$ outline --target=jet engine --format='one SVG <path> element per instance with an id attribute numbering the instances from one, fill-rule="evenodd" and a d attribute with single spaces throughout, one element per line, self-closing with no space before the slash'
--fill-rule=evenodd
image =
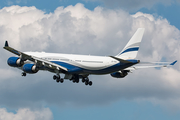
<path id="1" fill-rule="evenodd" d="M 32 73 L 36 73 L 40 70 L 35 66 L 37 65 L 33 64 L 27 63 L 29 64 L 24 64 L 22 68 L 22 69 L 25 73 L 29 73 L 34 74 Z"/>
<path id="2" fill-rule="evenodd" d="M 115 72 L 111 74 L 112 77 L 119 78 L 124 78 L 127 74 L 128 76 L 128 72 L 130 71 L 126 70 L 120 70 L 122 71 Z"/>
<path id="3" fill-rule="evenodd" d="M 24 63 L 24 61 L 23 61 L 18 57 L 10 57 L 7 61 L 8 65 L 12 67 L 21 67 Z"/>

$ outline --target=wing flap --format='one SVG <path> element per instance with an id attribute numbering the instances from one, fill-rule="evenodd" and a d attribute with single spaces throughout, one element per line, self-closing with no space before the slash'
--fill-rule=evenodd
<path id="1" fill-rule="evenodd" d="M 50 67 L 51 68 L 60 70 L 61 69 L 65 71 L 68 71 L 68 69 L 64 67 L 49 61 L 36 57 L 32 56 L 32 57 L 35 61 L 35 62 L 43 65 L 47 67 Z"/>

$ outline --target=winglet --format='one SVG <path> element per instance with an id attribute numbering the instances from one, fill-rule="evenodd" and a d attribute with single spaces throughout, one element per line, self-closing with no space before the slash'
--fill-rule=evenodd
<path id="1" fill-rule="evenodd" d="M 8 42 L 7 40 L 5 43 L 5 47 L 9 47 Z"/>
<path id="2" fill-rule="evenodd" d="M 8 42 L 9 41 L 5 41 L 5 46 L 3 48 L 9 51 L 10 52 L 11 52 L 19 56 L 21 55 L 21 52 L 17 50 L 16 50 L 13 48 L 9 47 Z"/>
<path id="3" fill-rule="evenodd" d="M 174 65 L 177 61 L 178 60 L 175 61 L 169 65 Z"/>

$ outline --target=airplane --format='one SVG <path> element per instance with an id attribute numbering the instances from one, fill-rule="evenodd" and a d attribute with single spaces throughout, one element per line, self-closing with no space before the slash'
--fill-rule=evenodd
<path id="1" fill-rule="evenodd" d="M 54 53 L 36 52 L 22 52 L 15 49 L 11 47 L 9 47 L 8 41 L 5 42 L 5 46 L 3 48 L 17 55 L 17 57 L 10 57 L 7 61 L 8 65 L 12 67 L 18 68 L 22 70 L 22 76 L 26 76 L 26 73 L 30 74 L 34 74 L 38 72 L 40 70 L 45 70 L 54 73 L 53 79 L 57 82 L 59 82 L 63 83 L 64 79 L 68 79 L 74 82 L 75 83 L 79 83 L 79 80 L 82 79 L 82 82 L 90 86 L 92 85 L 92 81 L 89 80 L 88 76 L 91 75 L 102 75 L 109 74 L 113 77 L 118 78 L 123 78 L 128 75 L 128 73 L 140 68 L 144 68 L 155 67 L 153 68 L 162 67 L 166 67 L 174 65 L 177 61 L 177 60 L 171 63 L 172 62 L 139 62 L 141 61 L 136 59 L 136 58 L 139 48 L 144 32 L 145 28 L 138 28 L 134 35 L 132 37 L 127 44 L 120 53 L 115 56 L 95 56 L 87 55 L 65 54 Z M 64 74 L 64 78 L 61 77 L 60 74 Z M 140 65 L 138 67 L 138 64 L 142 64 Z M 143 64 L 148 64 L 144 66 Z"/>

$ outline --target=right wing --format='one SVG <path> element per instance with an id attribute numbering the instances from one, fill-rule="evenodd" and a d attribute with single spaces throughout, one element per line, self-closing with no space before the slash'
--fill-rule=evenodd
<path id="1" fill-rule="evenodd" d="M 20 59 L 25 60 L 29 60 L 35 63 L 36 65 L 41 66 L 45 66 L 55 70 L 61 70 L 67 72 L 68 70 L 68 69 L 64 67 L 54 63 L 41 58 L 30 55 L 27 54 L 14 49 L 14 48 L 9 47 L 8 43 L 6 40 L 5 45 L 3 48 L 21 57 L 20 58 Z"/>
<path id="2" fill-rule="evenodd" d="M 177 61 L 177 60 L 173 62 L 139 62 L 141 63 L 127 68 L 124 70 L 130 70 L 130 71 L 144 68 L 157 68 L 164 67 L 173 66 Z"/>

